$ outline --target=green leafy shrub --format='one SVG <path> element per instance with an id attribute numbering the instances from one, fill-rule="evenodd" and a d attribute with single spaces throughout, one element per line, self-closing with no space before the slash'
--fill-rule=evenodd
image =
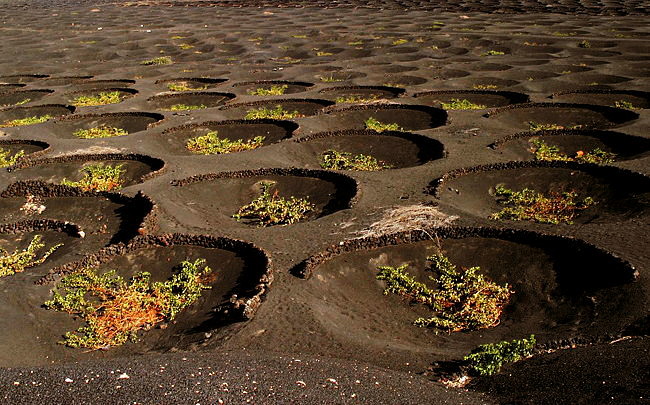
<path id="1" fill-rule="evenodd" d="M 419 318 L 414 321 L 415 326 L 430 327 L 447 332 L 474 330 L 496 326 L 499 322 L 500 316 L 512 293 L 508 284 L 500 286 L 479 274 L 480 268 L 459 269 L 446 257 L 439 253 L 426 258 L 430 264 L 427 270 L 438 274 L 437 278 L 429 276 L 430 280 L 434 282 L 437 288 L 433 289 L 422 283 L 417 281 L 406 271 L 407 263 L 397 268 L 389 266 L 378 267 L 379 272 L 376 278 L 386 282 L 385 294 L 393 293 L 405 297 L 411 302 L 426 305 L 435 315 L 429 318 Z"/>
<path id="2" fill-rule="evenodd" d="M 618 100 L 620 101 L 615 101 L 614 107 L 619 108 L 627 109 L 630 110 L 634 110 L 639 109 L 636 107 L 630 102 L 623 100 Z"/>
<path id="3" fill-rule="evenodd" d="M 494 56 L 505 55 L 505 52 L 493 50 L 489 50 L 481 54 L 481 56 Z"/>
<path id="4" fill-rule="evenodd" d="M 497 85 L 489 84 L 475 84 L 474 86 L 473 84 L 473 89 L 482 90 L 486 90 L 497 89 L 498 87 Z"/>
<path id="5" fill-rule="evenodd" d="M 106 125 L 100 125 L 100 126 L 87 129 L 80 129 L 72 133 L 76 138 L 87 139 L 108 138 L 111 137 L 124 136 L 129 134 L 129 132 L 121 128 L 113 127 Z"/>
<path id="6" fill-rule="evenodd" d="M 4 107 L 17 106 L 23 105 L 28 103 L 32 100 L 29 98 L 27 98 L 13 104 L 6 104 L 0 105 L 0 107 Z"/>
<path id="7" fill-rule="evenodd" d="M 372 94 L 367 96 L 341 96 L 336 98 L 335 101 L 336 103 L 345 104 L 353 104 L 370 103 L 379 99 L 379 95 Z"/>
<path id="8" fill-rule="evenodd" d="M 377 171 L 391 167 L 373 157 L 374 156 L 360 154 L 354 155 L 348 152 L 341 152 L 331 149 L 322 153 L 320 159 L 320 164 L 323 169 L 340 170 L 369 171 Z"/>
<path id="9" fill-rule="evenodd" d="M 451 99 L 450 103 L 441 103 L 442 108 L 446 110 L 467 110 L 484 109 L 488 106 L 473 103 L 466 99 Z"/>
<path id="10" fill-rule="evenodd" d="M 578 129 L 582 128 L 582 125 L 564 126 L 556 124 L 540 123 L 529 121 L 529 131 L 534 132 L 545 130 L 561 130 Z"/>
<path id="11" fill-rule="evenodd" d="M 528 338 L 510 341 L 504 341 L 494 344 L 485 344 L 480 346 L 475 349 L 463 359 L 468 362 L 471 370 L 480 375 L 491 375 L 498 372 L 504 363 L 509 363 L 516 362 L 524 358 L 532 355 L 536 342 L 534 335 L 532 335 Z"/>
<path id="12" fill-rule="evenodd" d="M 191 138 L 187 141 L 186 148 L 194 153 L 206 155 L 217 154 L 223 154 L 255 149 L 262 146 L 265 139 L 265 136 L 258 136 L 253 139 L 245 142 L 241 139 L 233 141 L 227 138 L 218 138 L 218 131 L 211 131 L 204 135 Z"/>
<path id="13" fill-rule="evenodd" d="M 24 150 L 21 150 L 12 155 L 11 154 L 11 150 L 0 147 L 0 168 L 8 167 L 13 165 L 17 163 L 20 158 L 25 155 Z"/>
<path id="14" fill-rule="evenodd" d="M 269 88 L 258 88 L 254 90 L 249 90 L 247 93 L 250 95 L 261 96 L 284 95 L 287 89 L 288 89 L 288 85 L 273 85 Z"/>
<path id="15" fill-rule="evenodd" d="M 390 131 L 404 131 L 397 123 L 383 123 L 379 121 L 373 117 L 369 117 L 365 122 L 365 128 L 372 130 L 379 132 Z"/>
<path id="16" fill-rule="evenodd" d="M 248 120 L 259 119 L 266 119 L 287 120 L 299 117 L 302 115 L 297 111 L 290 112 L 284 109 L 282 105 L 278 105 L 274 108 L 269 108 L 263 107 L 256 109 L 252 109 L 248 111 L 244 119 Z"/>
<path id="17" fill-rule="evenodd" d="M 90 96 L 79 96 L 74 98 L 71 103 L 76 106 L 92 106 L 112 104 L 119 103 L 123 100 L 123 97 L 119 91 L 112 91 L 108 92 L 101 92 L 96 95 Z"/>
<path id="18" fill-rule="evenodd" d="M 115 165 L 117 166 L 106 165 L 102 163 L 88 164 L 79 170 L 83 174 L 83 178 L 79 181 L 73 182 L 64 178 L 60 183 L 63 185 L 80 188 L 84 191 L 109 191 L 121 188 L 124 182 L 124 181 L 121 177 L 127 170 L 123 168 L 123 164 Z"/>
<path id="19" fill-rule="evenodd" d="M 337 77 L 332 74 L 328 75 L 330 76 L 319 76 L 319 80 L 323 82 L 329 83 L 332 82 L 339 82 L 345 80 Z"/>
<path id="20" fill-rule="evenodd" d="M 209 288 L 211 268 L 205 266 L 205 259 L 198 259 L 194 262 L 184 261 L 178 266 L 180 270 L 165 282 L 151 282 L 151 273 L 143 272 L 137 273 L 127 281 L 112 270 L 100 275 L 95 268 L 87 268 L 64 277 L 58 284 L 51 300 L 45 302 L 46 308 L 71 314 L 79 317 L 87 324 L 72 332 L 67 332 L 62 343 L 70 347 L 82 347 L 92 349 L 105 349 L 123 344 L 129 341 L 136 341 L 138 330 L 148 330 L 158 323 L 172 321 L 179 312 L 196 301 L 201 295 L 202 290 Z"/>
<path id="21" fill-rule="evenodd" d="M 575 157 L 570 157 L 560 152 L 559 147 L 555 145 L 548 145 L 542 140 L 537 138 L 533 138 L 528 141 L 532 144 L 531 152 L 535 155 L 535 160 L 546 161 L 570 161 L 582 163 L 607 164 L 614 162 L 616 158 L 616 154 L 604 151 L 599 148 L 596 148 L 590 152 L 577 151 Z"/>
<path id="22" fill-rule="evenodd" d="M 489 219 L 502 220 L 528 220 L 540 223 L 558 224 L 561 223 L 572 224 L 574 219 L 579 212 L 588 208 L 596 203 L 591 197 L 586 197 L 581 201 L 577 201 L 577 192 L 551 193 L 548 197 L 531 189 L 525 188 L 520 191 L 514 191 L 498 185 L 495 190 L 496 197 L 500 197 L 499 203 L 507 206 L 499 212 L 491 215 Z"/>
<path id="23" fill-rule="evenodd" d="M 249 219 L 263 227 L 282 224 L 291 224 L 305 218 L 309 212 L 314 211 L 315 205 L 309 202 L 308 199 L 292 197 L 288 199 L 280 197 L 277 191 L 271 193 L 270 189 L 275 184 L 271 182 L 261 182 L 261 188 L 262 190 L 261 195 L 250 203 L 241 207 L 237 213 L 232 216 L 237 220 Z"/>
<path id="24" fill-rule="evenodd" d="M 174 104 L 167 109 L 170 111 L 179 111 L 196 110 L 208 108 L 207 106 L 203 104 L 195 105 L 189 105 L 181 103 L 177 104 Z"/>
<path id="25" fill-rule="evenodd" d="M 578 43 L 578 45 L 579 48 L 591 48 L 591 45 L 589 41 L 585 40 L 582 41 Z"/>
<path id="26" fill-rule="evenodd" d="M 141 61 L 140 64 L 146 66 L 152 66 L 163 65 L 172 64 L 173 62 L 171 57 L 167 56 L 162 56 L 164 57 L 157 57 L 152 59 Z"/>
<path id="27" fill-rule="evenodd" d="M 11 275 L 22 272 L 27 269 L 44 263 L 51 254 L 64 244 L 58 244 L 50 248 L 39 258 L 37 258 L 38 254 L 37 252 L 46 246 L 42 241 L 42 235 L 35 235 L 28 247 L 22 250 L 17 250 L 13 252 L 9 252 L 1 247 L 0 248 L 0 277 L 10 276 Z"/>
<path id="28" fill-rule="evenodd" d="M 205 90 L 209 87 L 207 85 L 200 87 L 190 87 L 187 81 L 178 81 L 176 82 L 171 82 L 167 84 L 167 88 L 171 91 L 179 92 L 196 91 Z"/>
<path id="29" fill-rule="evenodd" d="M 36 116 L 28 117 L 21 119 L 10 120 L 3 122 L 0 126 L 3 127 L 13 127 L 30 125 L 42 123 L 54 118 L 52 115 L 47 114 L 42 116 Z"/>

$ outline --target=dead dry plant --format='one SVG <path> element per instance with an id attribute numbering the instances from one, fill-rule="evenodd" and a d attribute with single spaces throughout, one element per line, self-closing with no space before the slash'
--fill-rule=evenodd
<path id="1" fill-rule="evenodd" d="M 382 217 L 379 221 L 372 223 L 369 227 L 357 232 L 358 238 L 377 237 L 384 235 L 413 230 L 423 230 L 436 227 L 450 226 L 458 217 L 440 212 L 436 207 L 419 204 L 415 205 L 389 208 L 383 213 Z"/>

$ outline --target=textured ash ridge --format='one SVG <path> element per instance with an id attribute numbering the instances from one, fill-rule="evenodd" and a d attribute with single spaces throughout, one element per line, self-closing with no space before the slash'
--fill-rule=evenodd
<path id="1" fill-rule="evenodd" d="M 9 233 L 23 233 L 35 231 L 41 231 L 52 230 L 65 233 L 74 237 L 81 237 L 81 228 L 77 225 L 69 222 L 65 222 L 47 219 L 34 219 L 8 224 L 0 224 L 0 234 Z"/>

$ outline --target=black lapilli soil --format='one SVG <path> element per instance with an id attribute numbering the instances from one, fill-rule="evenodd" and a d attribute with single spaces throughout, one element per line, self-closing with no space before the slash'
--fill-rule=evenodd
<path id="1" fill-rule="evenodd" d="M 297 402 L 342 403 L 642 403 L 647 400 L 648 336 L 650 160 L 647 4 L 631 1 L 504 2 L 327 1 L 96 0 L 0 1 L 3 41 L 0 73 L 0 247 L 10 252 L 26 248 L 39 234 L 47 247 L 62 243 L 44 262 L 0 280 L 0 396 L 6 403 L 59 402 L 129 402 L 260 403 Z M 181 261 L 204 258 L 216 275 L 198 301 L 181 311 L 175 320 L 142 327 L 136 341 L 92 351 L 60 345 L 64 333 L 84 325 L 80 319 L 42 307 L 63 278 L 90 265 L 102 272 L 114 269 L 126 279 L 140 271 L 151 272 L 156 282 L 169 279 Z M 450 333 L 414 326 L 413 321 L 432 312 L 395 295 L 384 295 L 385 282 L 377 279 L 377 266 L 406 264 L 416 279 L 438 289 L 425 266 L 426 257 L 439 249 L 460 267 L 478 266 L 488 278 L 515 291 L 492 328 Z M 575 193 L 579 201 L 593 199 L 568 225 L 493 218 L 504 206 L 500 187 L 550 194 Z M 492 377 L 462 376 L 463 357 L 479 345 L 529 337 L 538 338 L 533 357 L 508 365 Z M 265 193 L 271 201 L 305 199 L 313 205 L 305 216 L 291 224 L 267 226 L 233 215 Z M 85 168 L 122 164 L 121 186 L 110 191 L 83 191 Z M 324 153 L 333 151 L 380 162 L 380 171 L 333 170 L 322 167 Z M 537 161 L 533 148 L 543 141 L 571 161 Z M 611 158 L 597 164 L 578 159 L 595 150 Z M 111 104 L 84 105 L 88 99 L 105 97 Z"/>

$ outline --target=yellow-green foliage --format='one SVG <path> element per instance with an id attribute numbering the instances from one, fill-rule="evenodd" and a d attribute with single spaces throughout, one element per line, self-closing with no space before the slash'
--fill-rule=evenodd
<path id="1" fill-rule="evenodd" d="M 514 191 L 498 185 L 495 190 L 495 195 L 500 198 L 497 202 L 506 206 L 500 212 L 492 214 L 489 218 L 500 220 L 528 220 L 540 223 L 558 224 L 563 223 L 572 224 L 574 219 L 579 212 L 588 208 L 596 203 L 592 197 L 586 197 L 581 201 L 577 201 L 577 195 L 576 191 L 559 193 L 551 193 L 548 197 L 531 189 L 525 188 L 520 191 Z"/>
<path id="2" fill-rule="evenodd" d="M 172 58 L 168 56 L 163 56 L 165 57 L 159 57 L 147 60 L 141 61 L 140 64 L 146 66 L 164 65 L 171 64 L 173 63 Z"/>
<path id="3" fill-rule="evenodd" d="M 473 89 L 484 90 L 497 89 L 498 87 L 497 85 L 489 84 L 475 84 L 473 87 Z"/>
<path id="4" fill-rule="evenodd" d="M 10 276 L 11 275 L 22 272 L 26 269 L 42 264 L 55 250 L 62 246 L 62 244 L 58 244 L 50 248 L 38 259 L 38 251 L 45 247 L 41 235 L 35 235 L 27 248 L 10 252 L 0 247 L 0 277 Z"/>
<path id="5" fill-rule="evenodd" d="M 512 342 L 504 341 L 494 344 L 485 344 L 480 346 L 475 349 L 468 355 L 463 358 L 469 365 L 471 370 L 480 375 L 491 375 L 499 371 L 504 363 L 509 363 L 516 362 L 524 358 L 532 355 L 536 342 L 534 335 L 530 335 L 528 339 L 513 340 Z"/>
<path id="6" fill-rule="evenodd" d="M 244 119 L 248 120 L 259 119 L 269 119 L 284 120 L 296 118 L 302 115 L 296 110 L 292 112 L 285 110 L 282 105 L 278 105 L 274 108 L 269 108 L 263 107 L 256 109 L 252 109 L 248 111 Z"/>
<path id="7" fill-rule="evenodd" d="M 0 125 L 2 127 L 13 127 L 30 125 L 42 123 L 48 121 L 54 117 L 48 114 L 41 116 L 34 116 L 21 119 L 10 120 L 6 121 Z"/>
<path id="8" fill-rule="evenodd" d="M 25 155 L 24 150 L 21 150 L 12 155 L 10 150 L 0 147 L 0 168 L 11 166 L 17 163 L 20 158 Z"/>
<path id="9" fill-rule="evenodd" d="M 392 42 L 392 45 L 401 45 L 409 42 L 405 39 L 397 39 Z"/>
<path id="10" fill-rule="evenodd" d="M 284 84 L 285 85 L 273 85 L 269 88 L 259 88 L 246 92 L 250 95 L 261 96 L 282 95 L 285 94 L 286 90 L 288 89 L 288 85 Z"/>
<path id="11" fill-rule="evenodd" d="M 332 74 L 328 75 L 330 76 L 319 76 L 319 80 L 320 80 L 323 82 L 329 83 L 330 82 L 339 82 L 344 80 L 344 79 L 336 77 Z"/>
<path id="12" fill-rule="evenodd" d="M 574 157 L 570 157 L 565 154 L 561 153 L 559 147 L 555 145 L 548 145 L 542 140 L 537 138 L 533 138 L 529 141 L 532 145 L 531 152 L 535 155 L 535 160 L 548 161 L 571 161 L 581 163 L 606 164 L 614 162 L 616 158 L 616 154 L 604 151 L 598 148 L 586 153 L 583 151 L 577 151 Z"/>
<path id="13" fill-rule="evenodd" d="M 186 142 L 186 148 L 194 153 L 206 155 L 217 154 L 223 154 L 255 149 L 263 146 L 264 136 L 258 136 L 253 139 L 245 142 L 241 139 L 233 141 L 227 138 L 218 138 L 218 131 L 211 131 L 204 135 L 191 138 Z"/>
<path id="14" fill-rule="evenodd" d="M 314 210 L 315 206 L 305 198 L 297 198 L 293 196 L 288 199 L 279 196 L 277 191 L 271 193 L 270 189 L 275 184 L 271 182 L 262 182 L 261 187 L 262 191 L 261 195 L 250 203 L 243 206 L 239 210 L 233 217 L 237 220 L 247 219 L 257 223 L 263 227 L 282 224 L 284 225 L 294 223 L 306 217 L 308 213 Z"/>
<path id="15" fill-rule="evenodd" d="M 337 103 L 357 104 L 366 103 L 370 103 L 379 99 L 378 95 L 371 94 L 367 96 L 341 96 L 336 98 L 335 101 Z"/>
<path id="16" fill-rule="evenodd" d="M 365 128 L 372 130 L 379 132 L 390 131 L 404 131 L 397 123 L 383 123 L 372 117 L 369 117 L 365 122 Z"/>
<path id="17" fill-rule="evenodd" d="M 430 280 L 435 283 L 435 288 L 429 287 L 425 284 L 417 281 L 406 271 L 408 264 L 397 267 L 385 266 L 378 267 L 377 279 L 385 281 L 386 285 L 384 294 L 395 294 L 405 297 L 413 303 L 426 305 L 434 314 L 429 318 L 419 318 L 414 321 L 415 325 L 422 327 L 432 327 L 440 331 L 451 332 L 466 331 L 492 327 L 498 325 L 500 316 L 512 293 L 508 284 L 500 286 L 479 274 L 480 268 L 458 269 L 444 254 L 438 253 L 427 258 L 430 265 L 427 270 L 436 273 L 438 277 L 429 276 Z"/>
<path id="18" fill-rule="evenodd" d="M 208 86 L 207 85 L 200 87 L 190 87 L 187 81 L 178 81 L 176 82 L 171 82 L 167 84 L 167 88 L 171 91 L 179 92 L 194 91 L 204 90 L 208 88 Z"/>
<path id="19" fill-rule="evenodd" d="M 567 127 L 556 124 L 548 123 L 539 123 L 531 121 L 529 123 L 528 121 L 530 131 L 535 132 L 545 130 L 554 130 L 573 129 L 578 127 L 573 127 L 567 128 Z"/>
<path id="20" fill-rule="evenodd" d="M 147 272 L 138 273 L 126 281 L 112 270 L 100 275 L 94 268 L 87 268 L 64 277 L 58 284 L 52 299 L 44 303 L 46 308 L 71 314 L 82 319 L 87 324 L 72 332 L 67 332 L 62 343 L 70 347 L 82 347 L 92 349 L 106 349 L 123 344 L 130 340 L 137 341 L 137 331 L 148 330 L 158 323 L 172 321 L 179 312 L 196 301 L 208 286 L 211 270 L 205 263 L 205 259 L 198 259 L 194 262 L 184 261 L 179 265 L 178 272 L 169 280 L 162 282 L 151 282 L 151 274 Z"/>
<path id="21" fill-rule="evenodd" d="M 72 133 L 76 138 L 86 139 L 105 138 L 129 135 L 128 131 L 121 128 L 113 127 L 106 125 L 100 125 L 100 126 L 87 129 L 80 129 Z"/>
<path id="22" fill-rule="evenodd" d="M 92 106 L 112 104 L 118 103 L 122 101 L 123 97 L 119 91 L 112 91 L 108 92 L 101 92 L 96 95 L 90 96 L 79 96 L 73 99 L 71 103 L 76 106 Z"/>
<path id="23" fill-rule="evenodd" d="M 441 103 L 442 108 L 446 110 L 467 110 L 484 109 L 488 106 L 473 103 L 466 99 L 451 99 L 450 103 Z"/>
<path id="24" fill-rule="evenodd" d="M 619 108 L 627 109 L 630 110 L 634 110 L 639 109 L 636 107 L 630 102 L 624 100 L 620 100 L 615 102 L 614 107 Z"/>
<path id="25" fill-rule="evenodd" d="M 167 109 L 170 111 L 177 111 L 196 110 L 208 108 L 207 106 L 202 104 L 198 105 L 188 105 L 181 103 L 173 105 Z"/>
<path id="26" fill-rule="evenodd" d="M 489 50 L 489 51 L 482 53 L 481 56 L 494 56 L 505 55 L 505 52 L 493 50 Z"/>
<path id="27" fill-rule="evenodd" d="M 123 168 L 124 164 L 120 164 L 113 166 L 100 163 L 95 163 L 84 166 L 80 170 L 84 177 L 79 181 L 73 182 L 64 178 L 60 183 L 63 185 L 80 188 L 84 191 L 109 191 L 121 188 L 124 182 L 121 177 L 127 170 Z"/>
<path id="28" fill-rule="evenodd" d="M 360 154 L 354 155 L 348 152 L 341 152 L 331 149 L 321 153 L 320 164 L 323 169 L 340 170 L 369 171 L 376 171 L 392 167 L 374 158 L 373 156 Z"/>

